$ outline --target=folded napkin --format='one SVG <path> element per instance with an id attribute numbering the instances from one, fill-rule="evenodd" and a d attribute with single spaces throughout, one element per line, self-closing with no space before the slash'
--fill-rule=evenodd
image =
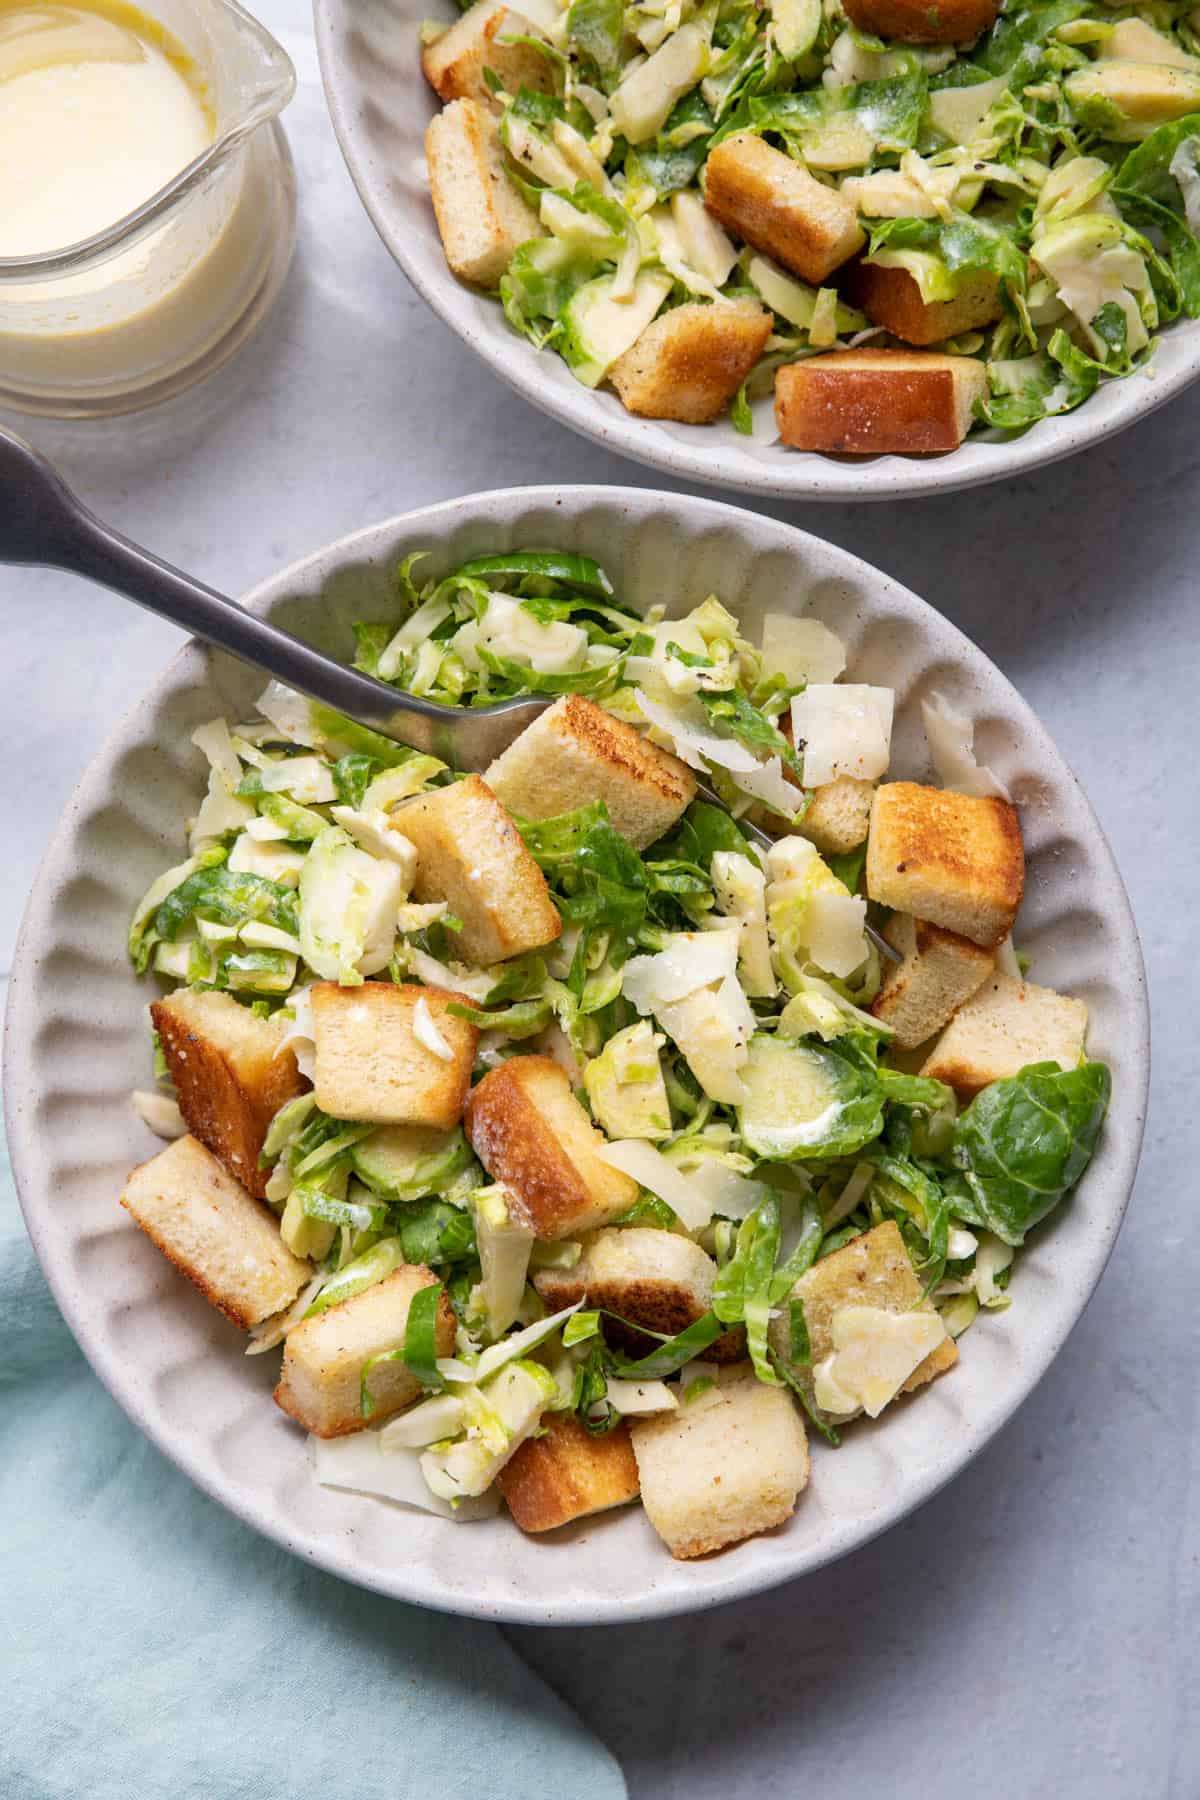
<path id="1" fill-rule="evenodd" d="M 510 1650 L 496 1627 L 432 1614 L 355 1589 L 285 1554 L 201 1494 L 138 1433 L 96 1380 L 63 1323 L 26 1238 L 0 1139 L 0 1279 L 4 1324 L 0 1374 L 0 1666 L 4 1671 L 4 1721 L 0 1731 L 0 1795 L 7 1800 L 455 1800 L 515 1800 L 535 1791 L 584 1800 L 621 1800 L 627 1790 L 613 1759 Z"/>

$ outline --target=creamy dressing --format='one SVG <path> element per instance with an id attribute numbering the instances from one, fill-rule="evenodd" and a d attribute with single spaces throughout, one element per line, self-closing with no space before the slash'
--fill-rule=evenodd
<path id="1" fill-rule="evenodd" d="M 46 0 L 0 0 L 0 257 L 24 257 L 73 245 L 116 223 L 145 202 L 214 141 L 214 123 L 196 67 L 160 25 L 119 0 L 96 0 L 85 6 L 50 3 Z"/>

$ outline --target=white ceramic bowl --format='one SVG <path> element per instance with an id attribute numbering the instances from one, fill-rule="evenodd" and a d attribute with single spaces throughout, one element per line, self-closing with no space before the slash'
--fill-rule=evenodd
<path id="1" fill-rule="evenodd" d="M 182 824 L 202 793 L 202 758 L 188 743 L 194 726 L 222 711 L 246 715 L 263 679 L 226 657 L 188 646 L 118 726 L 64 812 L 28 905 L 13 976 L 5 1049 L 5 1094 L 12 1155 L 29 1229 L 61 1308 L 99 1376 L 138 1425 L 201 1487 L 280 1543 L 347 1579 L 429 1607 L 525 1622 L 617 1621 L 681 1612 L 752 1593 L 827 1563 L 897 1521 L 963 1467 L 1036 1384 L 1079 1316 L 1110 1253 L 1132 1183 L 1142 1126 L 1148 1059 L 1143 967 L 1125 893 L 1093 814 L 1041 725 L 987 658 L 926 604 L 858 560 L 795 529 L 718 503 L 636 489 L 518 489 L 448 502 L 365 529 L 298 563 L 256 589 L 247 605 L 343 654 L 352 618 L 388 615 L 391 573 L 402 554 L 429 546 L 443 571 L 487 550 L 556 545 L 600 558 L 626 601 L 686 608 L 714 590 L 754 629 L 764 609 L 811 609 L 847 641 L 852 677 L 897 688 L 894 771 L 921 776 L 926 767 L 918 700 L 936 686 L 977 719 L 979 748 L 1022 805 L 1029 881 L 1019 932 L 1038 979 L 1084 998 L 1091 1012 L 1090 1051 L 1112 1064 L 1115 1099 L 1101 1146 L 1078 1192 L 1020 1258 L 1011 1311 L 986 1316 L 965 1339 L 958 1369 L 874 1425 L 855 1426 L 837 1453 L 815 1446 L 812 1482 L 788 1526 L 705 1562 L 673 1563 L 639 1509 L 593 1520 L 544 1540 L 526 1538 L 505 1518 L 462 1526 L 314 1485 L 304 1438 L 270 1401 L 276 1356 L 245 1358 L 242 1339 L 160 1257 L 116 1203 L 127 1169 L 159 1148 L 132 1113 L 128 1093 L 150 1077 L 145 1011 L 153 983 L 136 979 L 123 953 L 128 913 L 152 877 L 180 854 Z"/>
<path id="2" fill-rule="evenodd" d="M 757 406 L 754 437 L 741 437 L 727 420 L 705 427 L 641 419 L 627 412 L 613 393 L 582 388 L 557 354 L 539 351 L 509 328 L 499 303 L 455 280 L 445 263 L 428 192 L 423 146 L 425 127 L 439 104 L 420 72 L 416 32 L 431 10 L 426 0 L 314 0 L 318 53 L 335 132 L 364 205 L 388 249 L 425 300 L 451 329 L 519 394 L 562 423 L 603 445 L 672 476 L 781 498 L 883 500 L 970 488 L 1046 465 L 1091 446 L 1145 417 L 1200 375 L 1200 321 L 1182 321 L 1164 332 L 1152 372 L 1108 383 L 1078 411 L 1045 421 L 1020 438 L 1004 441 L 999 434 L 974 435 L 958 451 L 944 456 L 851 458 L 785 450 L 778 444 L 770 396 Z M 433 12 L 451 18 L 454 0 L 440 0 Z"/>

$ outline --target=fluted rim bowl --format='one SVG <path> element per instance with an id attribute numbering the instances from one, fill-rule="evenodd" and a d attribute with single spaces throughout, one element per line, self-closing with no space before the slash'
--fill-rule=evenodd
<path id="1" fill-rule="evenodd" d="M 1200 320 L 1182 320 L 1164 331 L 1150 371 L 1107 383 L 1079 410 L 1040 423 L 1020 438 L 989 431 L 971 436 L 958 451 L 931 457 L 844 457 L 786 450 L 778 442 L 770 396 L 756 405 L 754 436 L 741 436 L 727 419 L 706 427 L 643 419 L 628 413 L 612 391 L 584 389 L 554 352 L 539 352 L 510 328 L 498 302 L 456 280 L 445 263 L 429 196 L 423 146 L 424 131 L 439 104 L 419 70 L 418 29 L 431 10 L 424 0 L 313 0 L 318 58 L 335 133 L 361 201 L 389 252 L 433 311 L 497 375 L 541 411 L 602 446 L 677 478 L 784 499 L 891 500 L 967 489 L 1037 469 L 1089 448 L 1146 417 L 1200 376 Z M 452 0 L 440 0 L 435 11 L 449 22 L 455 11 Z"/>
<path id="2" fill-rule="evenodd" d="M 850 554 L 790 526 L 712 501 L 631 488 L 514 489 L 452 500 L 370 526 L 304 558 L 252 590 L 246 606 L 344 655 L 350 651 L 350 621 L 395 611 L 390 579 L 400 557 L 427 547 L 433 574 L 487 551 L 554 545 L 597 557 L 627 601 L 684 609 L 716 591 L 754 632 L 764 610 L 810 610 L 846 640 L 851 678 L 896 687 L 893 774 L 928 775 L 918 701 L 936 687 L 977 719 L 977 746 L 1021 804 L 1028 858 L 1027 895 L 1018 931 L 1035 979 L 1085 998 L 1091 1013 L 1090 1051 L 1113 1066 L 1113 1107 L 1097 1153 L 1075 1195 L 1035 1237 L 1017 1265 L 1010 1311 L 980 1315 L 954 1372 L 847 1435 L 838 1452 L 814 1445 L 812 1478 L 789 1525 L 704 1561 L 673 1562 L 640 1508 L 593 1518 L 541 1539 L 524 1536 L 506 1517 L 462 1525 L 314 1484 L 305 1439 L 269 1398 L 277 1357 L 244 1357 L 242 1339 L 166 1263 L 116 1204 L 128 1169 L 160 1148 L 131 1111 L 129 1091 L 150 1081 L 146 1007 L 153 983 L 136 979 L 123 951 L 129 911 L 154 875 L 181 855 L 182 827 L 203 789 L 203 758 L 188 742 L 193 728 L 222 710 L 245 716 L 264 678 L 194 643 L 182 650 L 115 729 L 65 809 L 39 872 L 21 930 L 5 1029 L 5 1098 L 12 1157 L 28 1229 L 59 1305 L 96 1372 L 134 1422 L 201 1488 L 287 1549 L 344 1578 L 404 1600 L 451 1612 L 525 1623 L 619 1622 L 682 1613 L 765 1590 L 849 1552 L 918 1507 L 978 1453 L 1040 1379 L 1080 1315 L 1107 1261 L 1133 1184 L 1149 1073 L 1144 973 L 1135 928 L 1112 856 L 1079 786 L 1035 716 L 981 651 L 923 601 Z"/>

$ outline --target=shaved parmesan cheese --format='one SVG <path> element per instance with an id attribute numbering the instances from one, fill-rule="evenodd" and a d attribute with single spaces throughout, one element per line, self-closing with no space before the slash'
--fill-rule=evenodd
<path id="1" fill-rule="evenodd" d="M 454 1061 L 454 1051 L 434 1021 L 426 999 L 422 996 L 415 1003 L 413 1014 L 413 1034 L 423 1046 L 442 1061 L 449 1062 Z"/>
<path id="2" fill-rule="evenodd" d="M 665 949 L 657 953 L 635 957 L 625 964 L 622 974 L 622 992 L 641 1014 L 651 1013 L 660 1005 L 680 1000 L 695 991 L 734 974 L 738 959 L 740 930 L 736 921 L 732 921 L 722 930 L 673 933 Z"/>
<path id="3" fill-rule="evenodd" d="M 684 1174 L 656 1148 L 645 1140 L 628 1139 L 607 1144 L 597 1151 L 601 1160 L 623 1172 L 671 1207 L 687 1230 L 700 1231 L 708 1224 L 712 1216 L 712 1206 L 694 1180 Z"/>
<path id="4" fill-rule="evenodd" d="M 432 1494 L 421 1471 L 419 1453 L 408 1450 L 383 1451 L 378 1431 L 367 1431 L 329 1441 L 310 1437 L 316 1481 L 319 1485 L 382 1498 L 406 1508 L 428 1512 L 462 1523 L 493 1516 L 499 1509 L 499 1494 L 487 1493 L 476 1498 L 465 1498 L 455 1505 Z"/>
<path id="5" fill-rule="evenodd" d="M 189 847 L 194 851 L 229 832 L 242 830 L 255 820 L 254 808 L 251 803 L 231 792 L 219 770 L 213 766 L 209 774 L 207 791 L 189 833 Z"/>
<path id="6" fill-rule="evenodd" d="M 840 979 L 846 978 L 867 959 L 868 945 L 865 934 L 866 900 L 858 897 L 817 891 L 809 898 L 798 936 L 819 968 Z"/>
<path id="7" fill-rule="evenodd" d="M 797 811 L 803 796 L 784 774 L 781 759 L 777 754 L 751 771 L 735 773 L 734 779 L 738 788 L 769 807 L 771 811 L 789 818 Z"/>
<path id="8" fill-rule="evenodd" d="M 935 771 L 944 788 L 979 797 L 996 796 L 1006 800 L 1011 800 L 1010 793 L 989 768 L 977 762 L 973 746 L 974 728 L 970 719 L 953 708 L 942 695 L 934 691 L 921 705 L 922 719 Z"/>
<path id="9" fill-rule="evenodd" d="M 768 676 L 782 675 L 789 686 L 800 682 L 826 684 L 834 683 L 846 667 L 846 650 L 840 639 L 818 619 L 781 613 L 769 613 L 764 617 L 762 639 L 763 674 Z"/>
<path id="10" fill-rule="evenodd" d="M 150 1091 L 135 1090 L 131 1096 L 134 1109 L 147 1127 L 157 1136 L 165 1140 L 173 1140 L 186 1134 L 187 1127 L 176 1101 L 168 1095 Z"/>
<path id="11" fill-rule="evenodd" d="M 358 811 L 346 805 L 336 805 L 330 808 L 332 817 L 363 849 L 373 855 L 396 864 L 402 872 L 406 897 L 416 873 L 417 853 L 413 844 L 389 823 L 388 816 L 384 811 Z"/>
<path id="12" fill-rule="evenodd" d="M 273 725 L 281 737 L 306 747 L 312 747 L 317 741 L 317 734 L 312 721 L 311 704 L 309 700 L 273 679 L 257 700 L 258 712 Z"/>
<path id="13" fill-rule="evenodd" d="M 693 1167 L 689 1167 L 686 1158 L 682 1160 L 684 1168 L 693 1184 L 700 1190 L 715 1215 L 738 1221 L 748 1216 L 768 1193 L 766 1185 L 746 1178 L 715 1158 L 706 1157 Z"/>
<path id="14" fill-rule="evenodd" d="M 736 977 L 730 974 L 715 988 L 704 988 L 676 1002 L 658 1006 L 655 1017 L 682 1052 L 701 1087 L 710 1098 L 730 1104 L 740 1104 L 746 1094 L 738 1072 L 747 1059 L 749 1042 L 755 1028 L 755 1017 Z"/>
<path id="15" fill-rule="evenodd" d="M 640 688 L 634 690 L 634 698 L 643 717 L 669 739 L 676 754 L 692 767 L 706 773 L 706 761 L 735 773 L 753 771 L 759 766 L 757 760 L 747 748 L 734 740 L 719 737 L 708 728 L 706 715 L 698 704 L 675 707 L 653 700 Z"/>
<path id="16" fill-rule="evenodd" d="M 947 1240 L 947 1261 L 958 1261 L 967 1259 L 978 1250 L 979 1241 L 972 1232 L 962 1227 L 951 1225 L 948 1231 Z"/>
<path id="17" fill-rule="evenodd" d="M 877 1417 L 928 1355 L 947 1338 L 944 1324 L 938 1313 L 921 1311 L 894 1313 L 876 1307 L 851 1305 L 837 1308 L 829 1325 L 834 1349 L 815 1369 L 814 1397 L 820 1409 L 836 1415 L 864 1411 L 872 1418 Z"/>
<path id="18" fill-rule="evenodd" d="M 676 1410 L 679 1403 L 675 1393 L 661 1380 L 640 1382 L 609 1377 L 606 1384 L 606 1397 L 613 1410 L 624 1417 Z"/>
<path id="19" fill-rule="evenodd" d="M 803 755 L 805 785 L 819 787 L 843 775 L 861 779 L 875 779 L 887 772 L 895 695 L 891 689 L 860 684 L 812 684 L 792 701 L 793 742 Z"/>

